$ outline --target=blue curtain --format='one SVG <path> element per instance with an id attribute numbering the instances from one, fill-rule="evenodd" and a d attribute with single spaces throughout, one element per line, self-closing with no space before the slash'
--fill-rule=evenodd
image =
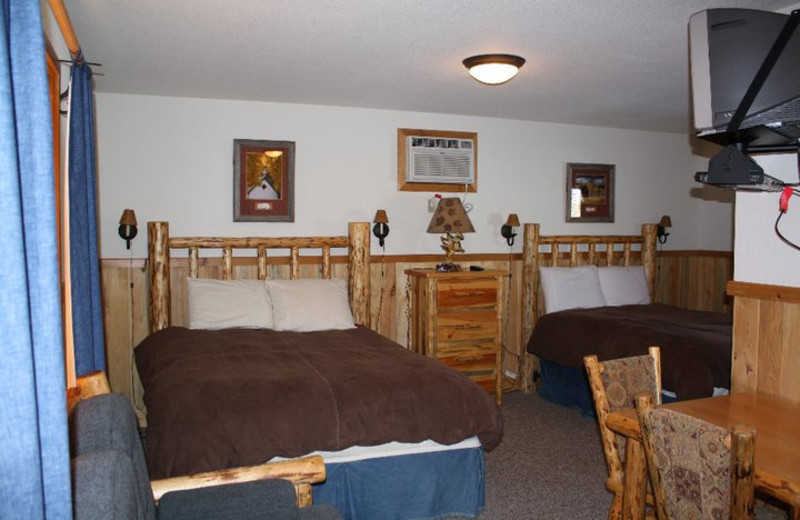
<path id="1" fill-rule="evenodd" d="M 76 371 L 78 376 L 105 369 L 105 359 L 96 216 L 94 105 L 90 67 L 83 61 L 79 63 L 73 62 L 70 89 L 68 160 L 70 219 L 70 244 L 72 305 Z"/>
<path id="2" fill-rule="evenodd" d="M 52 140 L 40 5 L 38 0 L 0 0 L 0 125 L 0 255 L 2 262 L 0 269 L 0 453 L 0 519 L 72 518 L 65 400 L 65 382 L 56 240 Z"/>

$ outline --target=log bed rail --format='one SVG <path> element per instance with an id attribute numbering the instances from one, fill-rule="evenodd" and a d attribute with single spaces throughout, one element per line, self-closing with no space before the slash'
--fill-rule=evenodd
<path id="1" fill-rule="evenodd" d="M 540 225 L 535 223 L 525 223 L 524 227 L 523 244 L 523 293 L 522 297 L 523 313 L 523 331 L 521 347 L 523 351 L 539 317 L 544 313 L 544 308 L 539 273 L 539 268 L 552 266 L 571 267 L 586 265 L 609 266 L 620 266 L 643 265 L 651 299 L 655 293 L 656 271 L 656 252 L 657 224 L 642 224 L 642 235 L 558 235 L 544 236 L 540 235 Z M 538 359 L 524 351 L 521 370 L 523 390 L 527 393 L 533 390 L 533 376 L 538 370 Z"/>
<path id="2" fill-rule="evenodd" d="M 348 236 L 317 237 L 252 237 L 240 238 L 218 237 L 170 237 L 168 222 L 148 222 L 148 264 L 150 304 L 149 309 L 150 333 L 171 326 L 170 253 L 172 249 L 188 249 L 189 267 L 188 277 L 198 277 L 201 249 L 216 249 L 222 251 L 222 280 L 233 280 L 233 264 L 234 252 L 241 250 L 255 251 L 257 258 L 257 278 L 264 281 L 268 276 L 267 257 L 269 250 L 289 250 L 289 279 L 300 278 L 300 250 L 321 250 L 321 278 L 331 279 L 331 249 L 348 249 L 348 289 L 351 308 L 355 324 L 369 325 L 369 281 L 370 243 L 369 222 L 349 222 Z"/>

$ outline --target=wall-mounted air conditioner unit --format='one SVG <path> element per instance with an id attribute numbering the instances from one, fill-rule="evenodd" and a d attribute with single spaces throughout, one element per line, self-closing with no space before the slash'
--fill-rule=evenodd
<path id="1" fill-rule="evenodd" d="M 475 140 L 458 137 L 437 137 L 413 135 L 406 135 L 406 181 L 414 183 L 459 184 L 472 184 L 475 180 Z"/>

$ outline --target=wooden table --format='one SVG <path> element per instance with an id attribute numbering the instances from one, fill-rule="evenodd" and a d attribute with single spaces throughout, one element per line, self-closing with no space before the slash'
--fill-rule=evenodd
<path id="1" fill-rule="evenodd" d="M 755 485 L 758 490 L 792 506 L 792 519 L 800 520 L 800 403 L 763 395 L 743 394 L 730 395 L 671 403 L 663 406 L 729 429 L 737 422 L 754 426 L 756 431 L 755 470 Z M 646 484 L 645 465 L 638 420 L 634 409 L 628 409 L 609 414 L 607 424 L 610 429 L 628 438 L 626 453 L 626 470 L 623 495 L 623 519 L 643 519 Z"/>

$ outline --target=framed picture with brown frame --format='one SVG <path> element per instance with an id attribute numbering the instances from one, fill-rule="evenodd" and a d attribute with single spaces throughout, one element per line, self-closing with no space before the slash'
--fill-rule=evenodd
<path id="1" fill-rule="evenodd" d="M 606 164 L 567 163 L 566 170 L 566 222 L 614 222 L 614 178 L 615 166 Z"/>
<path id="2" fill-rule="evenodd" d="M 295 141 L 254 140 L 234 139 L 234 201 L 234 222 L 254 221 L 294 222 L 294 183 Z"/>

